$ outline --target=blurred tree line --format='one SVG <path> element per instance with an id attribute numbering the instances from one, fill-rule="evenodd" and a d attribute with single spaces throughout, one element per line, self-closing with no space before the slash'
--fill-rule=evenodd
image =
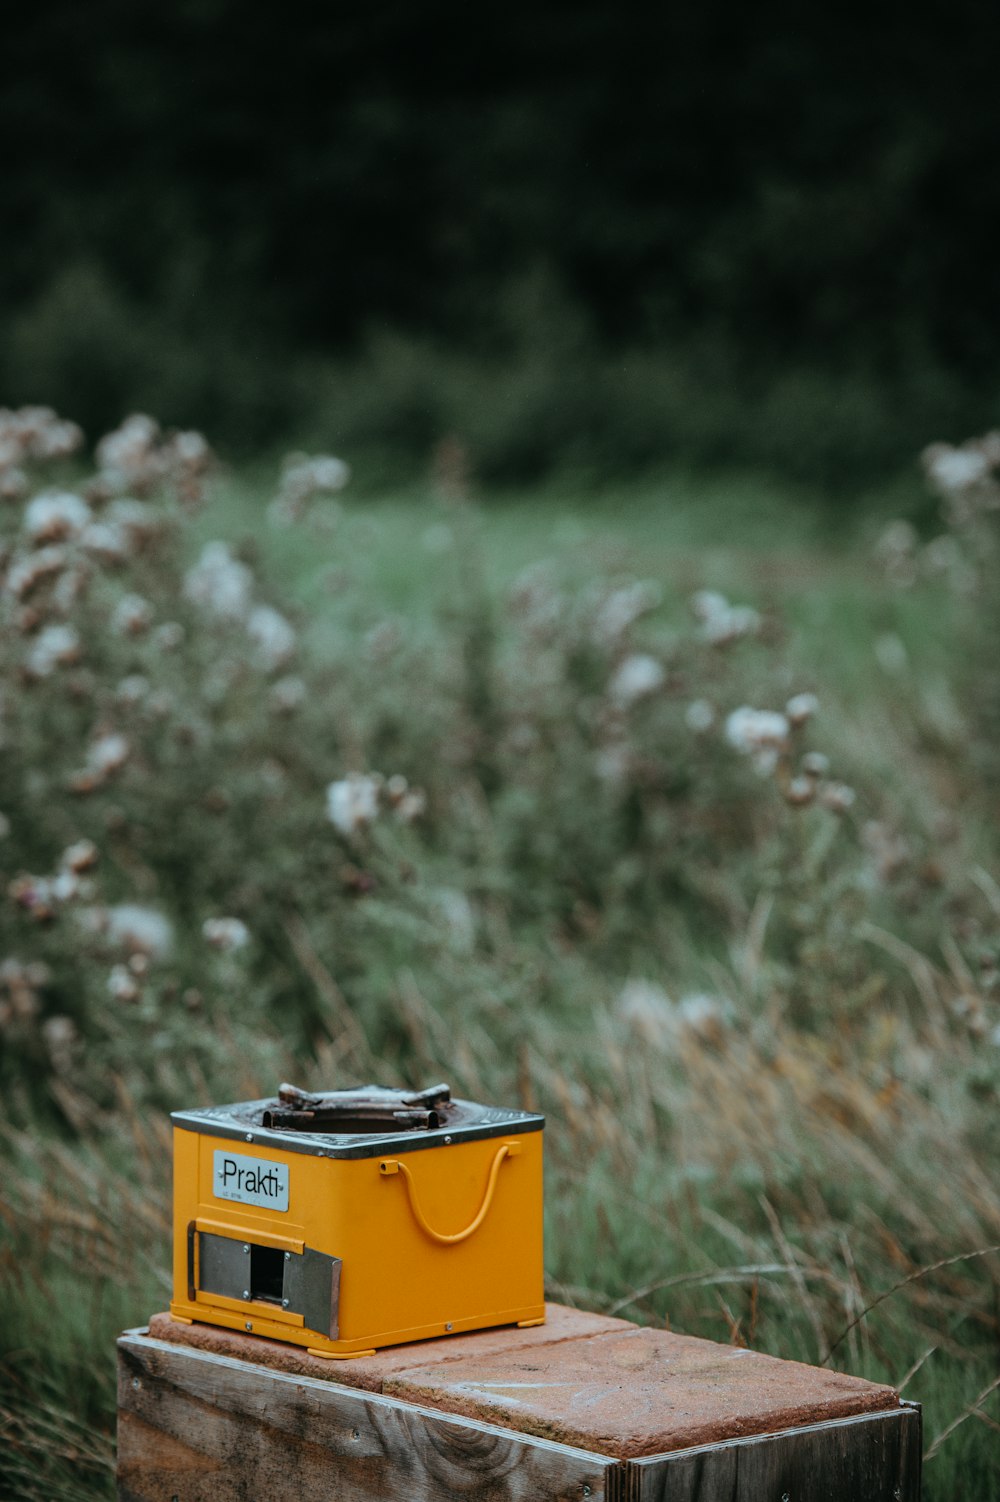
<path id="1" fill-rule="evenodd" d="M 930 436 L 959 437 L 994 420 L 1000 365 L 994 322 L 998 277 L 1000 112 L 995 107 L 1000 8 L 983 0 L 803 8 L 790 0 L 651 7 L 543 0 L 471 7 L 448 0 L 372 0 L 365 5 L 184 0 L 150 8 L 127 0 L 49 0 L 7 16 L 0 112 L 5 158 L 0 274 L 0 400 L 49 400 L 93 428 L 140 404 L 169 421 L 199 423 L 237 448 L 314 437 L 354 451 L 388 445 L 412 457 L 454 430 L 487 473 L 519 477 L 554 461 L 602 470 L 672 459 L 764 461 L 815 479 L 852 481 L 899 462 Z"/>

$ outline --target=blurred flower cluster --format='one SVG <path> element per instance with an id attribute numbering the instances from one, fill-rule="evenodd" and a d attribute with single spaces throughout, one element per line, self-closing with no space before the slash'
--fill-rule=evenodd
<path id="1" fill-rule="evenodd" d="M 973 597 L 983 588 L 995 591 L 998 551 L 1000 547 L 1000 432 L 991 432 L 957 446 L 941 442 L 928 446 L 920 457 L 928 486 L 940 502 L 945 531 L 924 542 L 915 527 L 908 521 L 896 518 L 885 527 L 874 550 L 890 584 L 909 589 L 920 580 L 942 579 L 959 597 Z"/>
<path id="2" fill-rule="evenodd" d="M 818 1019 L 830 988 L 855 986 L 860 968 L 856 915 L 879 903 L 933 927 L 948 896 L 944 858 L 890 809 L 846 751 L 814 675 L 790 668 L 775 612 L 707 589 L 673 599 L 658 580 L 617 574 L 568 583 L 556 562 L 533 563 L 496 604 L 481 577 L 462 513 L 451 516 L 447 560 L 456 582 L 448 615 L 425 637 L 355 601 L 355 628 L 328 633 L 316 651 L 296 608 L 276 598 L 251 540 L 225 535 L 210 502 L 214 459 L 201 435 L 164 433 L 150 418 L 133 416 L 96 445 L 96 473 L 85 471 L 77 429 L 36 408 L 0 421 L 10 500 L 0 511 L 0 863 L 4 949 L 0 1073 L 29 1057 L 40 1077 L 76 1062 L 95 1078 L 145 1055 L 154 1084 L 170 1058 L 222 1049 L 228 1026 L 270 1035 L 277 1009 L 299 1045 L 362 1024 L 374 1047 L 397 1047 L 400 1021 L 387 999 L 421 965 L 437 987 L 451 967 L 494 966 L 516 934 L 526 953 L 583 948 L 603 973 L 626 1037 L 721 1048 L 741 1025 L 738 985 L 662 975 L 634 949 L 682 922 L 731 945 L 765 895 L 782 1004 Z M 341 460 L 296 455 L 284 465 L 271 515 L 314 536 L 314 506 L 347 482 Z M 984 1038 L 1000 1021 L 991 996 L 976 1013 Z M 342 532 L 324 542 L 339 564 Z M 369 523 L 351 518 L 354 547 Z"/>
<path id="3" fill-rule="evenodd" d="M 726 594 L 668 562 L 657 580 L 652 555 L 600 545 L 529 566 L 504 589 L 484 562 L 458 450 L 442 453 L 442 510 L 417 518 L 419 609 L 401 616 L 396 521 L 336 500 L 348 474 L 339 459 L 293 455 L 272 499 L 214 483 L 208 443 L 135 415 L 101 441 L 88 468 L 78 429 L 42 408 L 0 415 L 0 1091 L 18 1171 L 3 1175 L 4 1266 L 29 1268 L 40 1335 L 24 1348 L 63 1351 L 79 1332 L 84 1282 L 94 1264 L 119 1269 L 136 1319 L 149 1309 L 168 1232 L 163 1108 L 257 1097 L 286 1077 L 320 1088 L 373 1078 L 401 1084 L 448 1078 L 460 1095 L 550 1114 L 546 1231 L 556 1295 L 816 1361 L 829 1351 L 896 1383 L 976 1341 L 992 1376 L 998 1331 L 996 1261 L 958 1267 L 956 1255 L 1000 1240 L 995 1164 L 1000 1135 L 1000 903 L 994 761 L 992 780 L 974 771 L 1000 743 L 1000 679 L 996 667 L 996 442 L 929 451 L 927 472 L 946 502 L 947 532 L 929 544 L 905 521 L 892 524 L 878 546 L 887 584 L 849 558 L 855 612 L 835 576 L 810 600 L 763 586 L 752 566 Z M 863 1310 L 899 1271 L 913 1315 L 892 1361 L 869 1340 Z M 312 620 L 298 603 L 316 582 L 324 594 Z M 274 587 L 276 569 L 300 570 L 286 596 Z M 927 670 L 942 634 L 948 675 Z M 53 1444 L 47 1409 L 38 1454 Z M 936 1263 L 941 1283 L 913 1275 Z"/>
<path id="4" fill-rule="evenodd" d="M 0 1068 L 19 1083 L 86 1058 L 97 1075 L 134 1052 L 138 1035 L 153 1049 L 176 1048 L 212 995 L 211 978 L 231 985 L 234 962 L 250 968 L 258 957 L 250 936 L 275 927 L 316 879 L 309 867 L 336 859 L 336 843 L 323 833 L 322 791 L 342 763 L 319 700 L 324 680 L 285 672 L 299 656 L 298 629 L 266 596 L 247 557 L 223 540 L 192 547 L 193 510 L 202 504 L 216 464 L 201 433 L 165 433 L 149 416 L 133 415 L 95 445 L 95 470 L 84 468 L 82 432 L 46 408 L 0 411 L 0 749 L 0 933 L 7 958 L 0 985 Z M 337 460 L 301 461 L 285 469 L 281 494 L 300 497 L 341 487 L 347 471 Z M 377 782 L 376 804 L 405 825 L 421 813 L 424 795 L 399 776 Z M 308 718 L 311 709 L 324 726 L 320 734 L 290 736 L 288 720 Z M 364 809 L 338 824 L 347 846 L 365 820 Z M 247 1017 L 269 989 L 247 985 Z"/>

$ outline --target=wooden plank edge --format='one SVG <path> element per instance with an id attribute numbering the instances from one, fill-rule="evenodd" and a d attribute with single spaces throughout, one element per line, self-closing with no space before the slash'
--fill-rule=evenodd
<path id="1" fill-rule="evenodd" d="M 173 1342 L 159 1340 L 148 1335 L 145 1328 L 139 1327 L 122 1333 L 117 1342 L 120 1353 L 157 1352 L 169 1360 L 187 1359 L 209 1369 L 220 1367 L 238 1373 L 246 1368 L 261 1377 L 331 1401 L 341 1401 L 362 1411 L 369 1408 L 388 1413 L 403 1411 L 425 1421 L 492 1437 L 554 1458 L 559 1457 L 585 1470 L 594 1470 L 604 1478 L 623 1468 L 625 1463 L 613 1457 L 408 1401 L 329 1380 L 279 1370 Z M 128 1413 L 127 1391 L 119 1390 L 119 1411 Z M 613 1487 L 603 1486 L 600 1491 L 610 1499 L 618 1494 Z M 119 1358 L 119 1377 L 123 1383 L 125 1375 Z"/>
<path id="2" fill-rule="evenodd" d="M 898 1407 L 872 1411 L 781 1429 L 730 1438 L 669 1451 L 650 1456 L 636 1457 L 627 1462 L 630 1466 L 645 1467 L 709 1452 L 717 1452 L 734 1447 L 744 1447 L 791 1436 L 805 1435 L 895 1419 L 921 1417 L 921 1405 L 901 1398 Z"/>
<path id="3" fill-rule="evenodd" d="M 898 1407 L 818 1422 L 794 1428 L 724 1440 L 627 1461 L 624 1474 L 614 1481 L 609 1496 L 612 1502 L 724 1502 L 743 1502 L 763 1496 L 760 1474 L 751 1482 L 745 1472 L 768 1471 L 768 1483 L 776 1484 L 779 1474 L 784 1481 L 801 1466 L 804 1448 L 855 1431 L 859 1444 L 853 1456 L 845 1452 L 855 1467 L 866 1462 L 873 1467 L 862 1491 L 836 1492 L 840 1502 L 920 1502 L 922 1472 L 922 1417 L 920 1405 L 901 1398 Z M 810 1461 L 811 1468 L 819 1462 L 815 1454 Z M 798 1486 L 787 1488 L 799 1497 Z"/>

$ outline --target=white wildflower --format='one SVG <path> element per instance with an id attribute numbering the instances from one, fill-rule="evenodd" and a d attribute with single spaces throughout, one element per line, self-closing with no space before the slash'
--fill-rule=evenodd
<path id="1" fill-rule="evenodd" d="M 78 894 L 79 884 L 76 873 L 71 870 L 62 870 L 49 879 L 48 888 L 51 899 L 58 903 L 64 903 L 71 900 Z"/>
<path id="2" fill-rule="evenodd" d="M 42 1036 L 48 1051 L 53 1070 L 58 1074 L 69 1074 L 73 1068 L 76 1061 L 77 1030 L 71 1018 L 64 1015 L 57 1015 L 47 1018 L 42 1025 Z"/>
<path id="3" fill-rule="evenodd" d="M 0 458 L 0 501 L 10 504 L 19 502 L 24 499 L 30 488 L 28 477 L 24 470 L 17 466 L 4 466 L 2 458 Z"/>
<path id="4" fill-rule="evenodd" d="M 286 466 L 281 478 L 281 490 L 292 495 L 306 495 L 314 492 L 332 494 L 339 492 L 346 486 L 350 478 L 350 468 L 342 459 L 329 455 L 321 455 L 303 459 L 296 457 L 290 462 L 286 461 Z"/>
<path id="5" fill-rule="evenodd" d="M 129 742 L 125 736 L 117 732 L 107 731 L 97 735 L 88 748 L 87 757 L 88 769 L 103 779 L 118 771 L 127 761 L 131 750 Z"/>
<path id="6" fill-rule="evenodd" d="M 715 711 L 710 702 L 704 699 L 697 699 L 688 705 L 685 712 L 685 721 L 687 728 L 696 734 L 704 734 L 711 730 L 715 723 L 716 716 Z"/>
<path id="7" fill-rule="evenodd" d="M 202 929 L 202 935 L 212 948 L 225 952 L 232 952 L 246 947 L 250 941 L 250 932 L 241 920 L 231 917 L 218 917 L 205 920 Z"/>
<path id="8" fill-rule="evenodd" d="M 807 775 L 798 775 L 790 780 L 784 791 L 785 798 L 790 805 L 797 807 L 806 806 L 815 800 L 816 788 L 816 781 Z"/>
<path id="9" fill-rule="evenodd" d="M 351 773 L 344 778 L 333 782 L 327 787 L 327 817 L 342 834 L 352 836 L 372 823 L 377 817 L 381 777 L 367 774 Z"/>
<path id="10" fill-rule="evenodd" d="M 912 852 L 906 839 L 885 822 L 870 819 L 865 824 L 861 833 L 862 842 L 872 858 L 873 869 L 879 882 L 887 883 L 910 861 Z"/>
<path id="11" fill-rule="evenodd" d="M 626 707 L 651 694 L 663 686 L 666 677 L 663 667 L 657 659 L 647 654 L 631 654 L 623 659 L 613 675 L 609 685 L 609 695 L 620 707 Z"/>
<path id="12" fill-rule="evenodd" d="M 103 563 L 116 564 L 126 560 L 130 550 L 128 533 L 122 525 L 102 521 L 92 523 L 85 528 L 79 539 L 81 547 L 88 553 Z"/>
<path id="13" fill-rule="evenodd" d="M 830 766 L 828 757 L 820 752 L 810 751 L 802 757 L 801 768 L 802 774 L 815 781 L 827 776 Z"/>
<path id="14" fill-rule="evenodd" d="M 397 820 L 405 824 L 413 823 L 425 813 L 427 804 L 426 795 L 422 789 L 410 787 L 407 780 L 404 776 L 397 774 L 389 778 L 385 787 L 386 798 Z"/>
<path id="15" fill-rule="evenodd" d="M 273 712 L 281 714 L 291 714 L 301 707 L 308 697 L 308 690 L 305 681 L 299 677 L 290 675 L 277 680 L 272 686 L 270 692 L 270 702 Z"/>
<path id="16" fill-rule="evenodd" d="M 460 953 L 470 953 L 474 947 L 476 927 L 473 907 L 465 893 L 455 888 L 440 888 L 433 894 L 434 904 L 443 921 L 450 947 Z"/>
<path id="17" fill-rule="evenodd" d="M 698 592 L 691 598 L 691 609 L 701 624 L 703 638 L 712 645 L 721 646 L 757 632 L 761 624 L 760 614 L 753 607 L 731 605 L 726 597 L 715 591 L 703 590 Z"/>
<path id="18" fill-rule="evenodd" d="M 81 638 L 73 627 L 65 624 L 50 624 L 42 629 L 34 640 L 26 658 L 25 666 L 29 675 L 36 678 L 49 677 L 57 667 L 73 664 L 79 660 L 82 654 Z"/>
<path id="19" fill-rule="evenodd" d="M 35 496 L 27 505 L 24 515 L 24 528 L 34 543 L 51 543 L 79 537 L 92 519 L 90 508 L 82 497 L 70 492 L 47 492 Z"/>
<path id="20" fill-rule="evenodd" d="M 186 634 L 183 625 L 175 621 L 167 621 L 158 626 L 153 633 L 152 639 L 155 646 L 162 651 L 172 651 L 177 649 L 184 640 Z"/>
<path id="21" fill-rule="evenodd" d="M 732 606 L 724 615 L 714 618 L 703 625 L 703 636 L 712 646 L 721 646 L 757 633 L 761 625 L 761 617 L 756 610 L 748 606 Z"/>
<path id="22" fill-rule="evenodd" d="M 59 574 L 54 583 L 50 600 L 50 604 L 54 613 L 65 615 L 71 614 L 76 604 L 84 595 L 90 580 L 89 570 L 84 566 L 73 566 Z"/>
<path id="23" fill-rule="evenodd" d="M 62 571 L 68 563 L 68 555 L 64 546 L 52 545 L 43 548 L 16 561 L 9 570 L 6 581 L 6 590 L 17 599 L 25 599 L 44 580 Z"/>
<path id="24" fill-rule="evenodd" d="M 107 475 L 126 483 L 144 481 L 153 461 L 160 432 L 159 425 L 151 418 L 143 414 L 134 414 L 126 418 L 119 428 L 104 436 L 97 445 L 95 455 L 99 468 Z"/>
<path id="25" fill-rule="evenodd" d="M 690 601 L 690 607 L 696 619 L 704 623 L 727 612 L 730 607 L 727 598 L 718 591 L 703 589 L 692 594 Z"/>
<path id="26" fill-rule="evenodd" d="M 168 446 L 168 452 L 171 462 L 187 470 L 199 472 L 208 467 L 212 461 L 212 452 L 208 442 L 202 434 L 194 429 L 175 433 Z"/>
<path id="27" fill-rule="evenodd" d="M 173 945 L 173 930 L 169 920 L 158 910 L 133 904 L 121 904 L 110 908 L 104 913 L 102 927 L 112 946 L 128 953 L 139 953 L 155 959 L 166 957 Z"/>
<path id="28" fill-rule="evenodd" d="M 780 753 L 787 749 L 790 730 L 789 721 L 785 715 L 774 711 L 759 710 L 744 706 L 734 711 L 727 717 L 725 729 L 726 740 L 737 750 L 744 754 L 751 754 L 763 750 L 772 750 Z"/>
<path id="29" fill-rule="evenodd" d="M 99 858 L 99 853 L 95 844 L 90 839 L 81 839 L 65 849 L 60 860 L 61 867 L 74 873 L 78 874 L 91 868 L 96 864 Z"/>
<path id="30" fill-rule="evenodd" d="M 40 429 L 35 438 L 32 448 L 32 457 L 42 461 L 68 458 L 82 447 L 84 440 L 83 430 L 73 421 L 55 419 Z"/>
<path id="31" fill-rule="evenodd" d="M 673 1039 L 676 1021 L 674 1006 L 666 992 L 659 985 L 637 977 L 626 982 L 615 1003 L 616 1016 L 646 1045 L 660 1049 L 667 1048 Z"/>
<path id="32" fill-rule="evenodd" d="M 888 581 L 899 588 L 908 588 L 916 581 L 918 573 L 916 554 L 918 539 L 915 529 L 906 520 L 898 519 L 889 523 L 884 529 L 875 545 L 875 557 L 885 570 Z"/>
<path id="33" fill-rule="evenodd" d="M 844 813 L 853 806 L 856 800 L 856 793 L 854 789 L 843 783 L 833 782 L 822 786 L 820 790 L 820 802 L 827 808 L 836 813 Z"/>
<path id="34" fill-rule="evenodd" d="M 789 699 L 785 707 L 785 714 L 791 726 L 797 728 L 802 726 L 819 711 L 819 701 L 816 695 L 811 693 L 800 693 Z"/>
<path id="35" fill-rule="evenodd" d="M 600 644 L 611 646 L 619 642 L 633 624 L 643 615 L 657 608 L 662 600 L 662 588 L 654 581 L 637 581 L 616 589 L 605 596 L 594 619 L 593 632 L 595 638 Z"/>
<path id="36" fill-rule="evenodd" d="M 740 753 L 750 756 L 759 775 L 767 777 L 774 773 L 782 756 L 787 752 L 791 726 L 786 716 L 774 711 L 758 710 L 744 706 L 731 713 L 727 718 L 725 730 L 726 739 Z"/>
<path id="37" fill-rule="evenodd" d="M 138 705 L 147 697 L 150 691 L 150 681 L 142 674 L 131 674 L 120 680 L 115 689 L 115 697 L 121 704 L 131 707 Z"/>
<path id="38" fill-rule="evenodd" d="M 334 495 L 345 487 L 350 477 L 349 467 L 341 459 L 328 455 L 311 456 L 294 455 L 286 457 L 280 483 L 279 493 L 269 508 L 269 515 L 273 521 L 281 525 L 288 525 L 300 519 L 310 500 L 317 495 Z M 327 519 L 330 526 L 338 520 L 337 512 L 330 512 Z"/>
<path id="39" fill-rule="evenodd" d="M 986 455 L 977 447 L 970 445 L 956 447 L 941 443 L 930 446 L 922 456 L 925 470 L 930 481 L 938 490 L 946 495 L 976 486 L 988 478 L 991 466 Z"/>
<path id="40" fill-rule="evenodd" d="M 290 622 L 278 611 L 269 605 L 258 605 L 251 610 L 246 623 L 246 629 L 254 648 L 254 653 L 257 663 L 265 672 L 272 672 L 283 666 L 294 653 L 297 641 L 296 633 Z"/>
<path id="41" fill-rule="evenodd" d="M 406 792 L 394 808 L 394 815 L 401 824 L 411 824 L 423 817 L 427 808 L 427 798 L 425 792 L 417 787 Z"/>
<path id="42" fill-rule="evenodd" d="M 933 539 L 924 546 L 921 556 L 925 572 L 932 576 L 947 575 L 964 566 L 964 556 L 957 538 L 949 534 L 944 534 Z"/>
<path id="43" fill-rule="evenodd" d="M 134 593 L 128 593 L 121 597 L 112 613 L 111 622 L 112 629 L 116 634 L 134 636 L 143 634 L 151 626 L 153 618 L 153 607 L 147 599 Z"/>
<path id="44" fill-rule="evenodd" d="M 176 698 L 170 690 L 164 688 L 160 688 L 153 691 L 149 696 L 147 702 L 147 708 L 150 715 L 157 719 L 163 719 L 169 716 L 176 707 Z"/>
<path id="45" fill-rule="evenodd" d="M 112 502 L 103 512 L 103 522 L 124 536 L 128 554 L 140 552 L 155 540 L 163 530 L 163 518 L 158 510 L 131 497 L 125 496 Z"/>
<path id="46" fill-rule="evenodd" d="M 140 988 L 128 967 L 123 964 L 115 964 L 109 973 L 107 985 L 109 993 L 114 1000 L 125 1003 L 132 1003 L 138 1000 L 141 993 Z"/>
<path id="47" fill-rule="evenodd" d="M 596 753 L 594 760 L 594 772 L 599 779 L 612 785 L 624 783 L 627 779 L 632 763 L 632 753 L 628 742 L 620 741 L 610 741 Z"/>
<path id="48" fill-rule="evenodd" d="M 876 543 L 876 554 L 883 562 L 896 557 L 912 555 L 916 548 L 918 541 L 917 533 L 912 524 L 903 519 L 898 518 L 887 523 Z"/>
<path id="49" fill-rule="evenodd" d="M 234 621 L 247 619 L 252 605 L 253 575 L 248 567 L 233 556 L 227 544 L 219 540 L 205 544 L 197 563 L 184 576 L 183 590 L 186 597 L 207 614 L 221 620 Z"/>
<path id="50" fill-rule="evenodd" d="M 887 632 L 879 635 L 874 642 L 874 654 L 878 665 L 885 673 L 895 676 L 904 673 L 908 666 L 909 658 L 905 644 L 896 632 Z"/>

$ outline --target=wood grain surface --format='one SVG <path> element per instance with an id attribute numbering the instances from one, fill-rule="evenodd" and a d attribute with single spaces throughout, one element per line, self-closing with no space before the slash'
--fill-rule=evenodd
<path id="1" fill-rule="evenodd" d="M 831 1388 L 816 1384 L 835 1375 L 681 1337 L 649 1342 L 650 1332 L 565 1311 L 548 1330 L 500 1331 L 395 1349 L 360 1363 L 319 1363 L 296 1348 L 202 1326 L 184 1327 L 157 1316 L 154 1331 L 129 1331 L 119 1341 L 119 1502 L 455 1502 L 817 1502 L 920 1502 L 920 1411 L 887 1389 L 841 1377 Z M 810 1406 L 842 1399 L 846 1391 L 860 1411 L 810 1422 Z M 650 1435 L 707 1434 L 711 1437 L 649 1454 Z M 771 1414 L 789 1414 L 788 1422 L 760 1431 Z M 728 1408 L 720 1435 L 704 1424 Z M 589 1436 L 583 1445 L 566 1442 L 567 1429 Z M 455 1404 L 468 1401 L 472 1411 L 456 1414 Z"/>
<path id="2" fill-rule="evenodd" d="M 909 1405 L 891 1412 L 807 1426 L 777 1435 L 759 1436 L 631 1462 L 619 1502 L 919 1502 L 921 1469 L 921 1425 L 919 1409 Z"/>
<path id="3" fill-rule="evenodd" d="M 563 1446 L 300 1375 L 286 1374 L 130 1333 L 119 1342 L 119 1502 L 455 1502 L 577 1502 L 612 1497 L 606 1474 L 616 1467 L 612 1460 Z"/>

